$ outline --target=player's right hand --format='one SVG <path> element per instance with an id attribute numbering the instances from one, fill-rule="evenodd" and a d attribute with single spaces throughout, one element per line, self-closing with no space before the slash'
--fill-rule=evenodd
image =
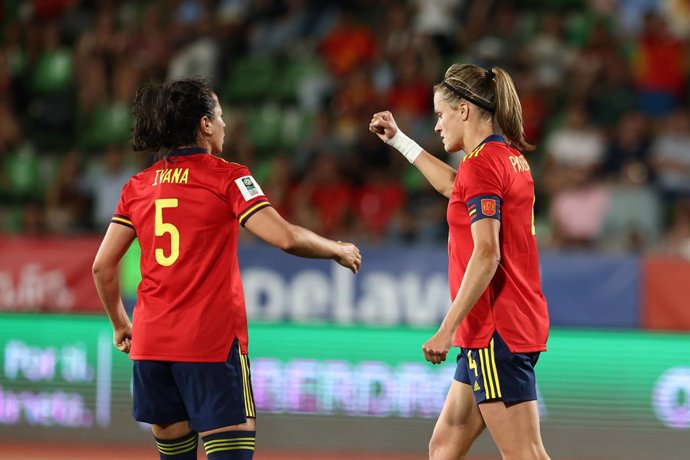
<path id="1" fill-rule="evenodd" d="M 384 142 L 388 143 L 393 136 L 397 133 L 398 127 L 391 112 L 389 111 L 384 111 L 382 112 L 378 112 L 373 115 L 369 126 L 369 130 L 377 135 Z"/>
<path id="2" fill-rule="evenodd" d="M 356 274 L 361 266 L 362 257 L 358 248 L 354 244 L 338 241 L 337 243 L 340 247 L 340 254 L 335 259 L 339 264 L 349 269 Z"/>
<path id="3" fill-rule="evenodd" d="M 120 351 L 127 354 L 130 352 L 131 344 L 131 337 L 132 335 L 131 324 L 127 324 L 113 330 L 113 342 L 115 347 Z"/>

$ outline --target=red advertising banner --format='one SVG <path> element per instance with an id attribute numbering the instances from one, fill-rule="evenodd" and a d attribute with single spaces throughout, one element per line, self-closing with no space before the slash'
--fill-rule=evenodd
<path id="1" fill-rule="evenodd" d="M 100 243 L 100 238 L 46 238 L 0 237 L 0 311 L 11 311 L 103 312 L 91 275 L 91 267 Z"/>
<path id="2" fill-rule="evenodd" d="M 690 331 L 690 262 L 684 259 L 656 256 L 650 256 L 642 259 L 643 281 L 642 324 L 645 329 L 661 330 Z"/>

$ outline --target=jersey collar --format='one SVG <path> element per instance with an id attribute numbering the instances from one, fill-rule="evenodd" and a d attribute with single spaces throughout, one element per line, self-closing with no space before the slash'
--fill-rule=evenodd
<path id="1" fill-rule="evenodd" d="M 184 148 L 171 149 L 169 156 L 183 156 L 197 154 L 208 154 L 209 150 L 205 148 L 199 147 L 182 147 Z"/>
<path id="2" fill-rule="evenodd" d="M 475 147 L 472 151 L 472 153 L 476 152 L 479 149 L 485 144 L 489 142 L 498 142 L 505 143 L 505 140 L 503 136 L 499 134 L 492 134 L 486 138 Z"/>

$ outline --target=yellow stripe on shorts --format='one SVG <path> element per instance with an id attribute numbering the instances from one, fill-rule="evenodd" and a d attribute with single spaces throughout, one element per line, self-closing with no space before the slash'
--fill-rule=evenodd
<path id="1" fill-rule="evenodd" d="M 500 383 L 498 376 L 494 350 L 494 339 L 492 338 L 490 342 L 491 359 L 491 363 L 494 377 L 495 381 L 495 385 L 497 392 L 498 398 L 502 398 Z"/>
<path id="2" fill-rule="evenodd" d="M 245 413 L 247 417 L 256 417 L 255 411 L 255 407 L 252 395 L 251 388 L 250 376 L 248 367 L 247 362 L 247 356 L 240 353 L 240 359 L 242 374 L 243 387 L 244 391 Z"/>
<path id="3" fill-rule="evenodd" d="M 494 391 L 492 383 L 490 377 L 487 373 L 488 365 L 488 360 L 485 366 L 485 358 L 483 353 L 484 349 L 478 349 L 477 351 L 480 358 L 480 363 L 482 371 L 482 375 L 484 380 L 484 387 L 487 399 L 493 398 Z"/>

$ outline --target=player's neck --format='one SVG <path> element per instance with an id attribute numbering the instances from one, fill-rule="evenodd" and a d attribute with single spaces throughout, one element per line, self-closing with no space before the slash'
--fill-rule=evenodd
<path id="1" fill-rule="evenodd" d="M 487 124 L 482 124 L 474 129 L 467 133 L 464 140 L 464 151 L 468 153 L 472 152 L 478 145 L 488 137 L 495 134 L 493 127 Z"/>

